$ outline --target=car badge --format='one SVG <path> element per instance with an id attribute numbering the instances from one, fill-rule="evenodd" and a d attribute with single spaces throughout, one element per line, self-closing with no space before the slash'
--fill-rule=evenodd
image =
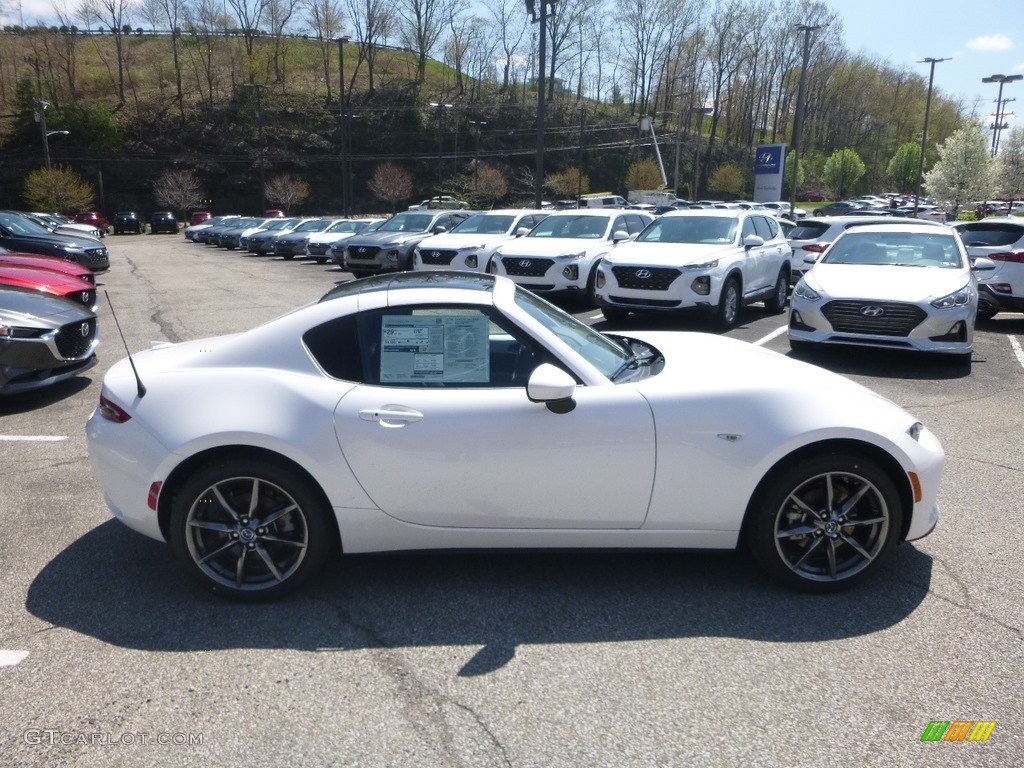
<path id="1" fill-rule="evenodd" d="M 531 260 L 527 259 L 521 259 L 519 262 L 519 266 L 522 268 L 527 268 L 531 266 L 532 264 Z"/>
<path id="2" fill-rule="evenodd" d="M 88 291 L 85 291 L 81 292 L 81 301 L 84 303 L 89 301 L 90 299 L 90 295 Z"/>
<path id="3" fill-rule="evenodd" d="M 875 317 L 879 317 L 883 315 L 885 311 L 882 306 L 866 305 L 859 310 L 862 316 L 874 318 Z"/>
<path id="4" fill-rule="evenodd" d="M 360 247 L 357 249 L 359 253 L 364 253 L 366 252 L 366 248 L 364 247 Z"/>
<path id="5" fill-rule="evenodd" d="M 645 268 L 636 270 L 635 275 L 638 279 L 644 279 L 651 278 L 652 274 L 651 270 Z"/>
<path id="6" fill-rule="evenodd" d="M 80 334 L 84 338 L 88 338 L 90 331 L 89 322 L 83 322 L 80 326 L 79 330 Z"/>
<path id="7" fill-rule="evenodd" d="M 429 255 L 433 258 L 439 258 L 441 254 L 437 251 L 432 251 Z"/>

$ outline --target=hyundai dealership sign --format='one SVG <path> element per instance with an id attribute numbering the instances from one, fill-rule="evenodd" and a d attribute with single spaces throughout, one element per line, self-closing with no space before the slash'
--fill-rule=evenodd
<path id="1" fill-rule="evenodd" d="M 773 145 L 760 145 L 757 149 L 754 168 L 755 179 L 754 192 L 754 202 L 778 201 L 783 199 L 783 181 L 787 144 L 775 144 Z"/>

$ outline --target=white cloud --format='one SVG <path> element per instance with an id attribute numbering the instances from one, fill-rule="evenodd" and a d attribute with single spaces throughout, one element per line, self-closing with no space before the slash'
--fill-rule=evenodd
<path id="1" fill-rule="evenodd" d="M 967 47 L 972 50 L 981 51 L 1001 51 L 1013 49 L 1013 41 L 1007 36 L 1001 33 L 997 33 L 989 36 L 983 36 L 971 39 L 967 43 Z"/>

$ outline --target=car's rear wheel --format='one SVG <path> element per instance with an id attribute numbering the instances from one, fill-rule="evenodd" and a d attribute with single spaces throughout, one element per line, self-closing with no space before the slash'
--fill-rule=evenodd
<path id="1" fill-rule="evenodd" d="M 789 275 L 784 266 L 779 273 L 771 297 L 765 301 L 765 305 L 768 311 L 773 314 L 777 314 L 782 313 L 785 309 L 788 301 Z"/>
<path id="2" fill-rule="evenodd" d="M 739 284 L 735 277 L 726 278 L 721 290 L 718 309 L 718 324 L 725 329 L 731 329 L 737 325 L 741 301 L 740 289 Z"/>
<path id="3" fill-rule="evenodd" d="M 876 461 L 858 453 L 837 452 L 803 459 L 782 470 L 754 500 L 746 523 L 745 538 L 756 560 L 774 578 L 790 586 L 811 592 L 824 593 L 844 589 L 870 576 L 889 556 L 899 536 L 902 522 L 902 510 L 899 494 L 891 478 Z"/>
<path id="4" fill-rule="evenodd" d="M 370 276 L 372 272 L 364 270 L 351 270 L 353 277 L 358 279 Z"/>
<path id="5" fill-rule="evenodd" d="M 277 597 L 295 589 L 321 567 L 334 542 L 334 535 L 328 520 L 329 510 L 306 478 L 293 470 L 262 459 L 242 459 L 219 462 L 202 468 L 187 480 L 175 494 L 170 519 L 170 543 L 176 554 L 189 564 L 191 574 L 208 588 L 232 598 L 251 601 Z"/>

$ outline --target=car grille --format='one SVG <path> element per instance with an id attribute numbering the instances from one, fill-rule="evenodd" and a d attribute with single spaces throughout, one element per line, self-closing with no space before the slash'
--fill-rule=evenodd
<path id="1" fill-rule="evenodd" d="M 676 300 L 660 300 L 644 298 L 638 298 L 610 295 L 611 300 L 617 304 L 629 305 L 640 307 L 674 308 L 679 306 L 681 302 Z"/>
<path id="2" fill-rule="evenodd" d="M 823 314 L 837 333 L 858 333 L 891 336 L 908 336 L 916 326 L 924 320 L 927 314 L 922 308 L 912 304 L 889 302 L 847 301 L 831 301 L 822 307 Z"/>
<path id="3" fill-rule="evenodd" d="M 433 265 L 450 265 L 457 254 L 457 251 L 451 250 L 430 250 L 428 251 L 420 251 L 421 260 L 424 264 Z"/>
<path id="4" fill-rule="evenodd" d="M 93 318 L 85 321 L 78 321 L 62 326 L 56 335 L 55 340 L 56 346 L 63 359 L 74 359 L 82 356 L 89 351 L 96 333 L 96 320 Z"/>
<path id="5" fill-rule="evenodd" d="M 681 273 L 678 269 L 672 268 L 640 267 L 613 267 L 612 272 L 619 286 L 624 289 L 662 291 L 668 290 L 672 283 Z"/>
<path id="6" fill-rule="evenodd" d="M 86 253 L 91 263 L 98 264 L 102 263 L 103 264 L 108 263 L 108 253 L 106 248 L 94 248 L 90 249 L 86 249 Z"/>
<path id="7" fill-rule="evenodd" d="M 552 259 L 541 258 L 507 257 L 502 259 L 502 263 L 508 275 L 512 276 L 527 277 L 537 277 L 545 275 L 547 271 L 554 262 Z"/>
<path id="8" fill-rule="evenodd" d="M 374 259 L 377 254 L 380 250 L 380 247 L 374 246 L 356 246 L 347 248 L 346 255 L 349 260 L 354 260 L 358 261 Z"/>
<path id="9" fill-rule="evenodd" d="M 307 244 L 307 250 L 310 256 L 321 256 L 327 253 L 329 246 L 328 244 L 318 243 L 313 244 Z"/>

